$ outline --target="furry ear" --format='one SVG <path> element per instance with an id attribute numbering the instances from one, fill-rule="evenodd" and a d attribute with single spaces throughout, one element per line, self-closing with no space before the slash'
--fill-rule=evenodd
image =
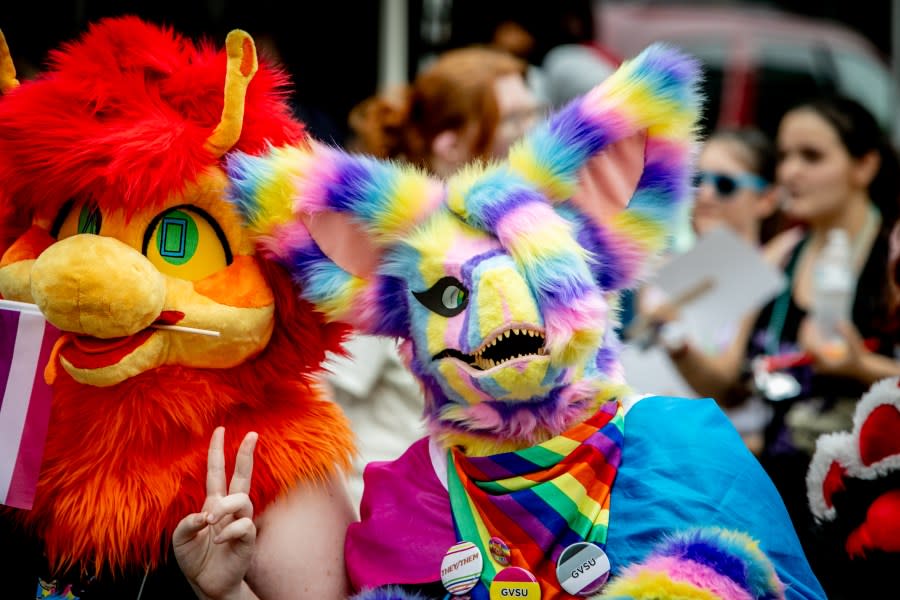
<path id="1" fill-rule="evenodd" d="M 580 227 L 579 242 L 596 257 L 595 278 L 606 291 L 632 286 L 644 265 L 667 245 L 670 226 L 678 213 L 679 204 L 689 195 L 689 172 L 695 141 L 700 99 L 697 89 L 700 77 L 699 63 L 682 53 L 657 43 L 626 63 L 603 83 L 560 110 L 512 149 L 509 160 L 511 168 L 538 188 Z"/>
<path id="2" fill-rule="evenodd" d="M 366 333 L 396 336 L 405 334 L 405 302 L 398 299 L 396 281 L 379 272 L 384 253 L 435 210 L 445 196 L 442 184 L 418 171 L 368 157 L 348 154 L 317 143 L 306 146 L 289 146 L 274 148 L 260 157 L 235 152 L 228 160 L 228 170 L 232 185 L 232 201 L 242 213 L 263 252 L 286 266 L 298 280 L 302 295 L 331 320 L 346 322 Z"/>
<path id="3" fill-rule="evenodd" d="M 16 75 L 15 67 L 4 35 L 0 30 L 0 95 L 4 94 L 8 92 L 19 85 Z"/>

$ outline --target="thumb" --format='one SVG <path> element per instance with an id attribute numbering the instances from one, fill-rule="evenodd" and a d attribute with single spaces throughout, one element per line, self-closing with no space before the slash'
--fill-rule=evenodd
<path id="1" fill-rule="evenodd" d="M 177 548 L 189 542 L 195 538 L 198 533 L 208 526 L 207 519 L 207 512 L 189 514 L 181 520 L 176 527 L 173 533 L 172 540 L 173 546 Z"/>

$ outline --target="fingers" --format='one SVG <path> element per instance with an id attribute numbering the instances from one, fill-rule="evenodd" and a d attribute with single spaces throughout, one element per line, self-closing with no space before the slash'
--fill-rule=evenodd
<path id="1" fill-rule="evenodd" d="M 226 516 L 230 515 L 236 520 L 243 518 L 253 518 L 253 506 L 249 496 L 245 493 L 238 493 L 215 499 L 207 511 L 208 515 L 206 521 L 211 524 L 216 523 Z"/>
<path id="2" fill-rule="evenodd" d="M 256 535 L 256 527 L 251 518 L 243 518 L 232 522 L 216 535 L 213 541 L 218 544 L 226 542 L 230 542 L 239 541 L 246 544 L 254 544 Z"/>
<path id="3" fill-rule="evenodd" d="M 247 494 L 250 492 L 253 466 L 253 458 L 258 436 L 256 432 L 248 432 L 244 438 L 238 451 L 235 462 L 235 469 L 230 484 L 228 494 Z"/>
<path id="4" fill-rule="evenodd" d="M 211 439 L 208 454 L 208 464 L 206 489 L 208 497 L 213 496 L 224 496 L 226 493 L 226 481 L 224 451 L 224 427 L 217 427 L 214 431 Z"/>
<path id="5" fill-rule="evenodd" d="M 195 513 L 188 515 L 181 520 L 176 527 L 173 533 L 173 545 L 177 547 L 190 541 L 201 531 L 208 525 L 208 514 L 204 512 L 200 513 Z"/>
<path id="6" fill-rule="evenodd" d="M 814 352 L 821 343 L 821 337 L 817 328 L 813 320 L 809 318 L 804 318 L 800 324 L 797 337 L 801 348 L 807 351 Z"/>
<path id="7" fill-rule="evenodd" d="M 861 347 L 864 345 L 864 341 L 861 336 L 857 328 L 850 322 L 844 321 L 840 321 L 837 325 L 837 330 L 844 338 L 850 344 L 855 347 Z"/>

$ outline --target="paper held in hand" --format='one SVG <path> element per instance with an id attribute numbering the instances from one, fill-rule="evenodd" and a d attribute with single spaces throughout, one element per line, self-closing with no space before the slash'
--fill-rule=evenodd
<path id="1" fill-rule="evenodd" d="M 680 305 L 680 318 L 692 339 L 705 343 L 719 339 L 723 330 L 734 328 L 747 314 L 760 309 L 783 289 L 786 281 L 782 271 L 765 261 L 760 251 L 726 228 L 717 228 L 703 237 L 687 252 L 673 257 L 649 278 L 648 284 L 660 289 L 670 298 L 676 298 L 701 287 L 705 292 Z"/>

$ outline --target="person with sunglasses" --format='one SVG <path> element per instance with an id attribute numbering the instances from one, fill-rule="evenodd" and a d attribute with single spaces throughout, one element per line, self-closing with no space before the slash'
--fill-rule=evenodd
<path id="1" fill-rule="evenodd" d="M 774 413 L 765 430 L 760 460 L 782 496 L 816 574 L 825 584 L 833 574 L 821 563 L 807 501 L 805 479 L 816 438 L 825 433 L 850 429 L 856 401 L 874 381 L 900 373 L 900 361 L 896 360 L 894 316 L 888 307 L 891 296 L 886 275 L 892 229 L 900 207 L 900 165 L 895 151 L 871 114 L 856 101 L 840 97 L 824 97 L 801 103 L 785 113 L 778 128 L 776 178 L 781 211 L 786 218 L 801 225 L 780 234 L 767 244 L 770 257 L 779 258 L 788 282 L 783 292 L 746 323 L 727 349 L 712 358 L 688 343 L 669 353 L 675 365 L 697 391 L 719 399 L 732 396 L 766 403 Z M 814 302 L 814 269 L 824 251 L 829 232 L 836 228 L 846 231 L 852 257 L 854 294 L 850 321 L 841 324 L 845 349 L 839 354 L 831 353 L 814 321 L 808 316 Z M 753 365 L 774 356 L 798 358 L 780 374 L 793 382 L 790 394 L 780 394 L 756 381 Z"/>
<path id="2" fill-rule="evenodd" d="M 776 191 L 773 182 L 775 173 L 776 155 L 773 143 L 765 134 L 754 128 L 716 130 L 705 142 L 698 158 L 694 180 L 695 196 L 690 215 L 691 225 L 695 235 L 701 237 L 718 227 L 726 227 L 754 247 L 770 239 L 778 224 Z M 673 366 L 698 397 L 714 397 L 741 435 L 749 448 L 757 454 L 762 450 L 763 431 L 772 411 L 758 399 L 750 399 L 730 383 L 731 373 L 738 374 L 755 315 L 748 315 L 743 322 L 726 327 L 715 340 L 697 339 L 696 333 L 684 331 L 675 311 L 654 287 L 645 287 L 641 292 L 639 305 L 644 316 L 659 326 L 661 345 L 667 350 Z M 773 249 L 768 249 L 773 259 L 778 253 Z"/>

